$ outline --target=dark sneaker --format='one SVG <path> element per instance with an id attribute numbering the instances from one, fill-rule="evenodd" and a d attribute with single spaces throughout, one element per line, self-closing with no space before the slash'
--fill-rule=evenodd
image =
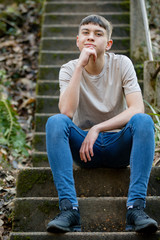
<path id="1" fill-rule="evenodd" d="M 68 199 L 63 199 L 60 204 L 61 210 L 61 211 L 53 220 L 48 223 L 47 227 L 47 231 L 49 232 L 56 233 L 73 232 L 80 232 L 81 230 L 80 218 L 80 214 L 78 209 L 73 209 L 73 207 L 71 203 Z"/>
<path id="2" fill-rule="evenodd" d="M 144 201 L 140 199 L 136 200 L 133 206 L 134 207 L 127 210 L 126 219 L 126 231 L 135 231 L 139 233 L 153 233 L 157 231 L 158 227 L 158 226 L 157 222 L 148 216 L 144 211 Z"/>

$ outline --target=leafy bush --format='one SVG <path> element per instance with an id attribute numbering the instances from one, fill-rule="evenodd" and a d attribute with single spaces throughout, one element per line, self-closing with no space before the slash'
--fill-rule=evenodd
<path id="1" fill-rule="evenodd" d="M 156 145 L 159 149 L 160 143 L 160 113 L 159 115 L 160 111 L 160 110 L 155 107 L 152 107 L 148 102 L 144 100 L 144 101 L 148 106 L 151 110 L 152 112 L 148 115 L 150 115 L 154 118 L 155 128 L 155 139 Z"/>
<path id="2" fill-rule="evenodd" d="M 14 158 L 15 161 L 24 157 L 28 157 L 29 155 L 28 151 L 29 147 L 26 143 L 26 136 L 19 123 L 18 124 L 17 114 L 11 105 L 10 101 L 8 100 L 3 100 L 5 99 L 1 100 L 0 101 L 0 146 L 10 152 L 11 154 Z"/>
<path id="3" fill-rule="evenodd" d="M 5 85 L 7 85 L 8 84 L 6 80 L 6 73 L 4 70 L 0 70 L 0 156 L 3 156 L 0 160 L 0 162 L 5 159 L 7 153 L 8 154 L 9 154 L 15 159 L 12 161 L 17 162 L 25 157 L 29 157 L 28 149 L 30 148 L 26 143 L 26 135 L 24 131 L 22 129 L 18 121 L 17 114 L 15 110 L 13 108 L 11 104 L 11 100 L 7 99 L 5 99 L 4 95 Z"/>

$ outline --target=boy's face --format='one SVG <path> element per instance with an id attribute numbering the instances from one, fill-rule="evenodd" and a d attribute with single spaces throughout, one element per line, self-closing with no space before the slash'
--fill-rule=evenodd
<path id="1" fill-rule="evenodd" d="M 109 50 L 111 48 L 112 44 L 112 40 L 108 41 L 106 30 L 98 25 L 94 25 L 96 24 L 88 23 L 90 24 L 83 25 L 80 27 L 79 34 L 77 37 L 77 46 L 81 52 L 83 48 L 91 47 L 95 49 L 97 53 L 97 57 L 101 55 L 101 54 L 104 55 L 105 51 Z"/>

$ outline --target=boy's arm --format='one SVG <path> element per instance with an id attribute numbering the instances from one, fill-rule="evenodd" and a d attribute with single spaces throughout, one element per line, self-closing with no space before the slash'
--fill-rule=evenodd
<path id="1" fill-rule="evenodd" d="M 108 120 L 94 126 L 90 129 L 83 143 L 82 144 L 80 151 L 80 157 L 82 161 L 86 162 L 91 160 L 91 156 L 93 156 L 94 155 L 93 150 L 93 146 L 98 136 L 99 132 L 108 131 L 124 127 L 129 121 L 133 115 L 134 115 L 137 113 L 144 113 L 144 107 L 143 100 L 141 92 L 135 92 L 127 95 L 126 96 L 126 100 L 128 108 L 124 111 L 116 116 Z"/>
<path id="2" fill-rule="evenodd" d="M 94 57 L 95 61 L 97 57 L 95 49 L 91 48 L 83 48 L 82 52 L 81 53 L 76 67 L 72 77 L 69 83 L 67 88 L 60 96 L 59 104 L 59 108 L 61 113 L 66 115 L 71 118 L 72 118 L 77 108 L 79 103 L 79 99 L 80 83 L 82 75 L 83 68 L 88 64 L 91 55 Z"/>
<path id="3" fill-rule="evenodd" d="M 68 85 L 67 89 L 63 92 L 61 93 L 59 101 L 59 109 L 61 113 L 66 115 L 71 118 L 72 118 L 74 113 L 77 108 L 79 101 L 79 96 L 80 82 L 82 74 L 83 69 L 81 66 L 77 65 L 74 72 L 72 77 Z"/>

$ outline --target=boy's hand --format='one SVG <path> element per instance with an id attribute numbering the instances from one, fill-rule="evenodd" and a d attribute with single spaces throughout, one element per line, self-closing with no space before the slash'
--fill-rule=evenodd
<path id="1" fill-rule="evenodd" d="M 93 49 L 95 48 L 91 46 L 89 47 L 84 47 L 82 51 L 81 52 L 78 63 L 83 67 L 85 67 L 88 63 L 91 56 L 93 57 L 93 61 L 95 62 L 97 58 L 97 54 L 95 49 Z"/>
<path id="2" fill-rule="evenodd" d="M 86 160 L 91 161 L 91 157 L 95 156 L 94 155 L 93 150 L 93 146 L 99 134 L 99 132 L 95 126 L 93 127 L 89 130 L 89 131 L 82 144 L 80 150 L 80 157 L 82 161 L 86 162 L 88 161 Z"/>

